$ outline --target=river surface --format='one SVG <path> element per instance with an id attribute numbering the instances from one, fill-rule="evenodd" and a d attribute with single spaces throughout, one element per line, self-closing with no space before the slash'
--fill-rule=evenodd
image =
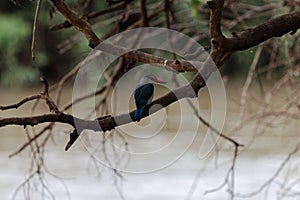
<path id="1" fill-rule="evenodd" d="M 64 147 L 68 139 L 69 126 L 58 125 L 45 149 L 44 156 L 44 163 L 47 168 L 43 170 L 46 183 L 53 196 L 57 199 L 72 199 L 76 200 L 89 199 L 106 199 L 151 200 L 155 199 L 174 200 L 197 199 L 213 200 L 218 199 L 230 199 L 227 185 L 220 190 L 212 191 L 224 183 L 227 173 L 231 166 L 234 149 L 232 145 L 226 141 L 219 138 L 216 152 L 215 141 L 210 135 L 205 133 L 207 129 L 194 117 L 193 111 L 185 105 L 184 113 L 180 113 L 181 120 L 175 111 L 162 124 L 158 123 L 156 127 L 158 131 L 149 131 L 149 128 L 144 128 L 149 122 L 145 120 L 139 123 L 141 127 L 135 128 L 139 125 L 127 125 L 119 130 L 129 144 L 127 152 L 125 151 L 121 137 L 114 137 L 114 140 L 108 139 L 106 150 L 106 158 L 103 150 L 101 133 L 85 132 L 69 151 L 65 152 Z M 299 153 L 293 154 L 291 158 L 271 184 L 267 185 L 263 189 L 253 196 L 247 196 L 247 194 L 254 192 L 270 180 L 299 141 L 299 132 L 300 124 L 296 121 L 291 121 L 283 125 L 269 129 L 263 134 L 252 137 L 253 126 L 249 124 L 239 132 L 232 137 L 247 147 L 242 147 L 236 161 L 234 176 L 234 190 L 237 195 L 234 199 L 299 199 L 300 185 L 298 180 L 300 176 L 299 165 Z M 0 189 L 1 199 L 11 199 L 19 186 L 26 179 L 31 162 L 29 148 L 12 158 L 7 157 L 27 141 L 23 127 L 10 126 L 0 129 Z M 38 89 L 25 90 L 17 89 L 11 90 L 1 89 L 1 94 L 5 92 L 5 96 L 1 95 L 0 105 L 16 102 L 20 98 L 38 91 Z M 236 125 L 239 115 L 234 112 L 228 111 L 226 117 L 225 132 L 230 130 Z M 17 110 L 1 113 L 0 117 L 16 116 L 24 116 L 30 113 L 30 105 Z M 40 184 L 37 178 L 31 182 L 31 199 L 41 199 L 41 194 L 35 190 Z M 14 199 L 26 199 L 26 189 L 20 189 Z M 203 103 L 201 112 L 204 117 L 209 119 L 210 114 Z M 116 174 L 108 165 L 113 166 L 119 170 Z M 47 111 L 47 107 L 41 107 L 39 111 L 43 112 Z M 157 113 L 153 117 L 158 118 L 165 113 Z M 287 186 L 291 186 L 293 191 L 286 190 Z M 178 130 L 179 123 L 182 129 Z M 245 194 L 247 198 L 240 197 Z M 166 112 L 172 113 L 172 109 Z M 121 159 L 115 158 L 121 155 Z"/>

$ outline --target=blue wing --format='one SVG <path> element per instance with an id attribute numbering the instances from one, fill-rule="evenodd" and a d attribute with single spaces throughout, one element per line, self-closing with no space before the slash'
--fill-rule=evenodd
<path id="1" fill-rule="evenodd" d="M 137 121 L 141 121 L 139 120 L 143 117 L 142 116 L 143 107 L 138 107 L 135 112 L 134 117 L 134 119 L 132 120 Z"/>
<path id="2" fill-rule="evenodd" d="M 154 88 L 153 84 L 146 84 L 139 87 L 134 91 L 134 95 L 135 101 L 137 108 L 144 107 L 146 105 L 147 105 L 149 99 L 152 98 L 154 90 Z"/>

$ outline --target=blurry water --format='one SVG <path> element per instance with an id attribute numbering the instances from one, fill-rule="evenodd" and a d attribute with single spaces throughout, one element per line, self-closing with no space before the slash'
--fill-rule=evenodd
<path id="1" fill-rule="evenodd" d="M 67 199 L 68 195 L 64 186 L 66 185 L 71 199 L 77 200 L 86 199 L 122 199 L 118 190 L 120 191 L 125 199 L 134 200 L 143 199 L 147 200 L 160 199 L 168 200 L 197 199 L 205 199 L 209 200 L 220 199 L 228 199 L 227 187 L 212 193 L 204 194 L 207 190 L 215 188 L 223 183 L 227 172 L 230 167 L 233 153 L 233 148 L 226 142 L 220 139 L 219 146 L 220 150 L 217 156 L 214 152 L 199 160 L 199 151 L 201 146 L 208 149 L 212 146 L 213 141 L 209 140 L 204 144 L 202 144 L 206 129 L 202 124 L 198 129 L 195 139 L 190 147 L 184 153 L 188 140 L 192 139 L 195 133 L 187 129 L 198 120 L 192 117 L 193 111 L 186 108 L 183 120 L 186 132 L 170 145 L 166 151 L 160 154 L 156 154 L 152 157 L 129 157 L 128 164 L 123 168 L 132 170 L 151 169 L 184 152 L 180 158 L 171 165 L 154 172 L 138 174 L 123 173 L 121 178 L 102 165 L 99 166 L 101 176 L 97 176 L 97 170 L 83 144 L 86 144 L 83 137 L 83 143 L 79 141 L 66 153 L 63 148 L 69 138 L 65 131 L 70 127 L 58 126 L 46 149 L 45 156 L 45 163 L 49 171 L 62 179 L 64 183 L 50 175 L 45 176 L 50 189 L 57 199 Z M 241 152 L 237 159 L 235 175 L 235 193 L 246 193 L 254 191 L 267 181 L 274 174 L 288 154 L 298 142 L 299 123 L 293 121 L 285 126 L 280 126 L 260 136 L 256 136 L 252 145 Z M 22 127 L 8 127 L 0 129 L 1 140 L 0 145 L 0 187 L 1 199 L 10 199 L 17 188 L 26 177 L 30 161 L 28 150 L 12 158 L 7 157 L 25 142 L 26 138 Z M 275 199 L 280 197 L 280 188 L 282 183 L 289 183 L 297 179 L 300 174 L 298 167 L 299 163 L 299 154 L 296 154 L 268 190 L 267 199 Z M 174 130 L 171 129 L 177 125 L 170 124 L 159 133 L 156 143 L 138 140 L 127 137 L 130 149 L 138 151 L 154 149 L 171 141 L 174 136 Z M 233 137 L 243 144 L 247 144 L 251 141 L 253 128 L 251 124 Z M 0 105 L 6 104 L 13 99 L 18 99 L 28 93 L 18 91 L 11 94 L 7 94 L 5 98 L 1 99 Z M 238 115 L 229 112 L 226 125 L 226 130 L 234 126 Z M 29 107 L 25 107 L 20 110 L 11 112 L 6 115 L 27 115 Z M 266 194 L 265 189 L 262 193 L 247 199 L 264 199 Z M 95 144 L 100 134 L 87 133 L 86 137 L 91 134 Z M 167 119 L 170 123 L 178 120 L 175 115 Z M 152 132 L 142 131 L 139 136 L 149 136 Z M 203 109 L 202 113 L 207 119 L 209 115 L 208 110 Z M 24 199 L 22 189 L 16 199 Z M 32 199 L 40 199 L 40 194 L 33 194 Z M 297 196 L 291 196 L 282 199 L 297 199 Z M 101 159 L 100 151 L 95 153 Z M 195 188 L 192 194 L 190 188 Z M 42 107 L 41 112 L 47 109 Z M 0 117 L 5 117 L 2 112 Z M 299 189 L 299 185 L 294 187 Z"/>

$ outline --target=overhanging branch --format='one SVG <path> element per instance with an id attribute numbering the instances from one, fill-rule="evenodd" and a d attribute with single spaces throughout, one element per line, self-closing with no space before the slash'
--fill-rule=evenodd
<path id="1" fill-rule="evenodd" d="M 238 33 L 233 37 L 228 39 L 226 44 L 228 51 L 239 51 L 247 49 L 257 45 L 271 38 L 276 37 L 280 37 L 288 33 L 294 34 L 300 27 L 300 11 L 280 16 L 270 20 L 255 27 Z"/>

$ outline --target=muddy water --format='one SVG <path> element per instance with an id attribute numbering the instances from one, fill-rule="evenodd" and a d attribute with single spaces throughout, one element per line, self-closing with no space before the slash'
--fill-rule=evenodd
<path id="1" fill-rule="evenodd" d="M 65 199 L 69 197 L 74 200 L 89 199 L 127 199 L 131 200 L 148 199 L 180 200 L 185 199 L 228 199 L 227 187 L 211 193 L 207 193 L 208 190 L 215 188 L 222 184 L 231 165 L 233 149 L 226 141 L 219 140 L 218 145 L 219 150 L 217 155 L 215 149 L 210 151 L 216 142 L 208 135 L 205 141 L 206 129 L 203 125 L 195 126 L 199 121 L 193 117 L 193 111 L 187 106 L 181 114 L 182 118 L 178 118 L 176 106 L 167 111 L 174 114 L 169 115 L 165 123 L 155 126 L 159 131 L 154 132 L 147 129 L 138 129 L 134 126 L 124 126 L 120 131 L 125 137 L 129 145 L 128 151 L 123 155 L 124 159 L 118 162 L 113 157 L 123 152 L 122 141 L 119 136 L 114 138 L 114 148 L 108 144 L 106 149 L 109 159 L 105 158 L 101 145 L 102 137 L 98 134 L 85 132 L 81 139 L 68 152 L 64 152 L 64 146 L 68 139 L 66 132 L 70 127 L 61 126 L 56 127 L 55 131 L 45 150 L 45 164 L 49 172 L 61 178 L 59 179 L 49 174 L 45 175 L 50 190 L 57 199 Z M 235 193 L 246 194 L 254 191 L 270 179 L 298 142 L 299 123 L 291 121 L 283 125 L 267 130 L 264 134 L 256 136 L 254 141 L 241 151 L 236 162 L 235 175 Z M 27 140 L 22 127 L 11 126 L 0 129 L 0 189 L 1 199 L 11 199 L 16 189 L 28 175 L 28 170 L 30 166 L 30 157 L 27 150 L 12 158 L 7 157 Z M 289 185 L 300 176 L 298 154 L 296 154 L 271 185 L 256 195 L 247 199 L 280 199 L 284 184 Z M 22 97 L 40 91 L 36 88 L 28 90 L 17 89 L 11 90 L 1 89 L 1 105 L 5 105 Z M 249 124 L 233 137 L 238 141 L 247 145 L 252 139 L 254 126 Z M 9 112 L 0 112 L 0 117 L 15 116 L 23 116 L 28 114 L 31 106 L 25 106 L 20 109 Z M 229 130 L 235 125 L 239 115 L 229 111 L 226 119 L 225 132 Z M 202 100 L 200 105 L 204 117 L 209 118 L 208 103 Z M 33 188 L 39 182 L 34 179 L 31 199 L 41 199 L 41 195 Z M 121 178 L 106 167 L 110 164 L 123 171 Z M 25 199 L 22 189 L 15 199 Z M 47 107 L 42 106 L 38 109 L 40 113 L 47 111 Z M 97 168 L 93 161 L 91 155 L 99 162 Z M 297 196 L 289 196 L 281 199 L 297 199 Z M 182 130 L 176 132 L 180 119 Z M 145 120 L 140 126 L 146 126 L 149 122 Z M 294 189 L 300 189 L 294 181 Z M 157 118 L 163 114 L 159 113 L 153 118 Z"/>

